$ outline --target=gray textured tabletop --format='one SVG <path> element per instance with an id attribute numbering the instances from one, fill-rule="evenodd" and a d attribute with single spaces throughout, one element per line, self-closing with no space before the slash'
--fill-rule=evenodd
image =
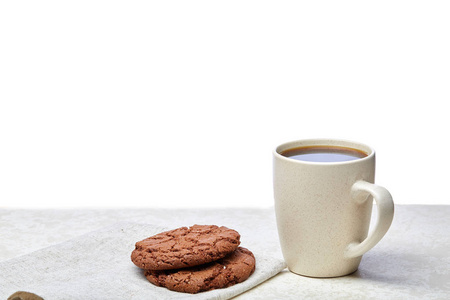
<path id="1" fill-rule="evenodd" d="M 236 299 L 450 299 L 450 206 L 398 205 L 392 226 L 381 242 L 363 257 L 359 270 L 350 276 L 328 279 L 318 279 L 299 276 L 285 270 L 273 278 L 235 298 Z M 282 257 L 279 246 L 273 209 L 179 209 L 181 210 L 144 208 L 138 209 L 88 209 L 42 210 L 0 208 L 0 261 L 20 256 L 42 248 L 66 241 L 85 233 L 122 221 L 156 224 L 171 228 L 196 224 L 214 224 L 227 226 L 238 230 L 241 234 L 242 246 L 252 249 L 263 249 L 267 254 Z"/>

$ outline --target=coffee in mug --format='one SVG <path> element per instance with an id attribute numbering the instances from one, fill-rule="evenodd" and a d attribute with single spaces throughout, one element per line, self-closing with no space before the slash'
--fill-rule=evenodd
<path id="1" fill-rule="evenodd" d="M 273 152 L 273 180 L 276 218 L 282 253 L 290 271 L 297 274 L 313 277 L 333 277 L 347 275 L 357 270 L 363 254 L 376 245 L 389 229 L 393 218 L 394 206 L 391 195 L 385 188 L 374 184 L 375 170 L 375 151 L 370 147 L 360 143 L 342 140 L 326 139 L 313 139 L 290 142 L 280 145 Z M 373 199 L 376 201 L 378 211 L 376 225 L 369 235 L 369 229 Z"/>
<path id="2" fill-rule="evenodd" d="M 318 162 L 335 162 L 355 160 L 367 156 L 367 153 L 364 152 L 357 149 L 343 147 L 333 146 L 303 146 L 305 147 L 300 147 L 288 149 L 281 152 L 280 154 L 289 158 L 303 161 Z"/>

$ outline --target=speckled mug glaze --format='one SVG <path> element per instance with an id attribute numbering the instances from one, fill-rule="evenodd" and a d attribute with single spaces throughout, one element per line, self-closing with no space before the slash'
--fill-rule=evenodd
<path id="1" fill-rule="evenodd" d="M 369 146 L 351 141 L 328 139 L 311 139 L 290 142 L 278 146 L 273 152 L 273 177 L 276 218 L 282 253 L 290 271 L 297 274 L 313 277 L 334 277 L 347 275 L 357 270 L 363 254 L 378 243 L 390 227 L 394 212 L 394 205 L 390 193 L 384 188 L 374 184 L 375 170 L 375 151 Z M 291 159 L 280 154 L 284 150 L 305 146 L 337 146 L 357 149 L 367 153 L 366 157 L 350 161 L 340 162 L 310 162 Z M 373 200 L 376 200 L 378 212 L 377 222 L 368 236 Z"/>

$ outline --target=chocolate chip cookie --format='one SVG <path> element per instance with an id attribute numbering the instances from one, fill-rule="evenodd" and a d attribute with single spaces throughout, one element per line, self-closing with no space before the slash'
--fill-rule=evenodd
<path id="1" fill-rule="evenodd" d="M 153 271 L 149 270 L 145 271 L 145 275 L 148 280 L 155 285 L 165 287 L 173 291 L 191 293 L 196 293 L 216 289 L 228 287 L 246 280 L 255 270 L 255 258 L 251 251 L 242 247 L 238 247 L 234 252 L 221 259 L 204 265 L 177 270 L 173 270 Z"/>
<path id="2" fill-rule="evenodd" d="M 184 268 L 195 266 L 211 262 L 222 258 L 236 249 L 240 243 L 240 234 L 236 231 L 223 226 L 219 227 L 214 225 L 196 225 L 189 227 L 184 227 L 160 233 L 136 243 L 135 248 L 131 255 L 131 259 L 135 265 L 142 269 L 151 270 L 164 270 Z"/>

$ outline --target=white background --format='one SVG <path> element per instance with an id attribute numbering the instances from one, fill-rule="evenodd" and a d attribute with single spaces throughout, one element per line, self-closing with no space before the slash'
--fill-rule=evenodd
<path id="1" fill-rule="evenodd" d="M 389 189 L 397 204 L 450 204 L 449 105 L 450 89 L 450 2 L 444 1 L 250 1 L 3 1 L 0 5 L 0 207 L 120 207 L 143 206 L 182 207 L 219 207 L 226 206 L 267 207 L 272 205 L 272 150 L 277 144 L 296 139 L 319 137 L 343 138 L 367 143 L 377 150 L 377 183 Z"/>

